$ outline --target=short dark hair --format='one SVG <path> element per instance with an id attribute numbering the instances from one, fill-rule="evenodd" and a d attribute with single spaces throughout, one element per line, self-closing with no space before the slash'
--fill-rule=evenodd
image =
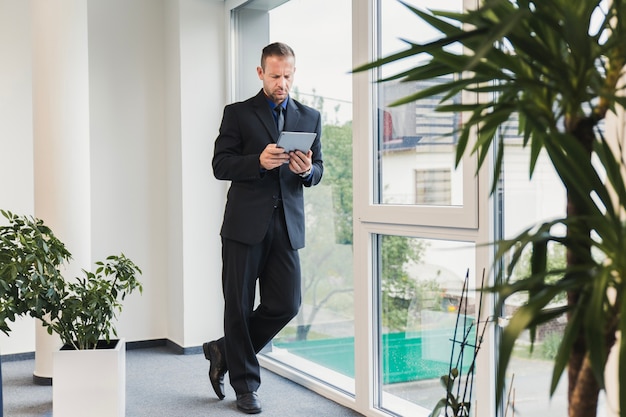
<path id="1" fill-rule="evenodd" d="M 275 42 L 264 47 L 262 51 L 261 62 L 261 68 L 265 70 L 265 61 L 267 57 L 272 56 L 293 57 L 295 60 L 295 54 L 292 48 L 286 44 L 279 42 Z"/>

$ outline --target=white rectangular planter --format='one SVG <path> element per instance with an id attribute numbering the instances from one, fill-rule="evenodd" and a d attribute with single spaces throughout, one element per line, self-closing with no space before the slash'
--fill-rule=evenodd
<path id="1" fill-rule="evenodd" d="M 114 349 L 76 350 L 60 350 L 53 353 L 53 417 L 82 417 L 86 416 L 95 417 L 121 417 L 125 416 L 126 356 L 125 340 L 120 338 Z"/>

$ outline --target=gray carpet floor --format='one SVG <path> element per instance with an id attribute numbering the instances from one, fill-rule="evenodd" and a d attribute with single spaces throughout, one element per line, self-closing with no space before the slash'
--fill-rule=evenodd
<path id="1" fill-rule="evenodd" d="M 177 355 L 165 346 L 127 350 L 126 417 L 188 417 L 203 416 L 218 417 L 246 415 L 236 409 L 234 392 L 230 386 L 226 386 L 226 398 L 220 402 L 214 394 L 208 380 L 208 363 L 202 354 Z M 353 417 L 361 415 L 263 368 L 261 387 L 258 392 L 263 406 L 262 417 Z M 2 362 L 4 417 L 52 417 L 52 387 L 35 385 L 33 381 L 34 359 Z"/>

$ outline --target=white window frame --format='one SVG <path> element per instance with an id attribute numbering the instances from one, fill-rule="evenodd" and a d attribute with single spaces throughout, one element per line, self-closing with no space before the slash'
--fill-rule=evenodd
<path id="1" fill-rule="evenodd" d="M 476 244 L 476 271 L 490 271 L 492 256 L 491 248 L 482 244 L 493 241 L 494 212 L 489 192 L 491 167 L 488 162 L 477 174 L 477 161 L 475 157 L 465 157 L 463 161 L 463 206 L 457 207 L 398 206 L 374 203 L 375 157 L 374 140 L 378 132 L 374 117 L 376 96 L 374 71 L 366 73 L 356 73 L 353 79 L 354 185 L 354 277 L 369 277 L 355 282 L 355 298 L 369 302 L 357 303 L 355 318 L 370 318 L 355 323 L 357 372 L 356 377 L 356 397 L 359 410 L 367 409 L 371 412 L 378 411 L 373 406 L 377 401 L 375 389 L 375 373 L 373 369 L 363 369 L 358 363 L 377 364 L 376 344 L 372 343 L 377 323 L 372 314 L 375 309 L 375 289 L 373 274 L 373 236 L 380 234 L 393 234 L 426 238 L 469 241 Z M 355 0 L 353 4 L 353 62 L 355 66 L 372 61 L 376 56 L 376 0 L 359 1 Z M 496 416 L 494 378 L 495 360 L 492 331 L 489 331 L 479 353 L 475 386 L 474 415 Z M 492 299 L 488 298 L 484 310 L 488 315 L 492 310 Z M 476 0 L 464 0 L 465 8 L 476 7 Z M 480 286 L 480 277 L 476 277 L 476 287 Z M 429 413 L 416 411 L 416 416 Z"/>

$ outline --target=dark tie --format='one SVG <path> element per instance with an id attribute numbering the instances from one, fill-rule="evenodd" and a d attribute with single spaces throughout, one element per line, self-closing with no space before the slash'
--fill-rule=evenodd
<path id="1" fill-rule="evenodd" d="M 277 112 L 277 124 L 279 134 L 283 130 L 284 126 L 284 113 L 283 108 L 280 104 L 273 109 Z"/>

